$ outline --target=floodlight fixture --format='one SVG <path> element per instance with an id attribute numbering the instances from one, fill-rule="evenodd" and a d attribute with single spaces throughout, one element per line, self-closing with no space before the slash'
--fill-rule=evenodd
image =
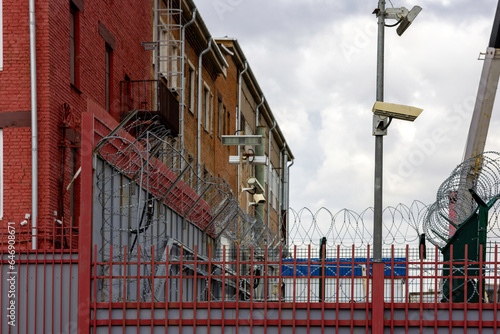
<path id="1" fill-rule="evenodd" d="M 423 9 L 419 6 L 414 6 L 409 12 L 403 19 L 397 29 L 397 34 L 400 36 L 404 33 L 414 20 L 421 11 Z"/>
<path id="2" fill-rule="evenodd" d="M 376 101 L 372 109 L 373 113 L 378 116 L 385 117 L 390 117 L 402 120 L 410 121 L 414 121 L 420 114 L 423 110 L 423 109 L 415 107 L 384 102 Z"/>
<path id="3" fill-rule="evenodd" d="M 410 10 L 404 7 L 394 8 L 386 8 L 386 14 L 385 19 L 394 19 L 398 21 L 394 24 L 385 26 L 391 27 L 398 26 L 396 33 L 400 36 L 404 33 L 414 20 L 421 11 L 423 9 L 419 6 L 415 6 Z M 380 10 L 373 12 L 380 16 Z"/>
<path id="4" fill-rule="evenodd" d="M 263 136 L 261 135 L 223 135 L 222 138 L 222 145 L 229 146 L 237 146 L 246 145 L 251 146 L 262 145 L 263 143 Z"/>

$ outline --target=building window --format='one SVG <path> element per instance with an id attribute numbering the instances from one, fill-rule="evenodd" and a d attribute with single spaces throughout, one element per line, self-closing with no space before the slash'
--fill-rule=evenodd
<path id="1" fill-rule="evenodd" d="M 0 220 L 3 216 L 3 191 L 4 187 L 3 174 L 3 129 L 0 128 Z"/>
<path id="2" fill-rule="evenodd" d="M 195 108 L 195 92 L 196 82 L 195 71 L 194 67 L 190 64 L 189 65 L 187 83 L 187 88 L 188 92 L 187 97 L 188 95 L 188 110 L 193 114 L 194 114 Z"/>
<path id="3" fill-rule="evenodd" d="M 202 117 L 204 130 L 208 132 L 209 132 L 210 128 L 210 91 L 207 85 L 204 89 L 203 108 L 203 112 Z"/>
<path id="4" fill-rule="evenodd" d="M 213 136 L 214 128 L 213 130 L 213 126 L 214 114 L 213 116 L 214 110 L 213 106 L 214 104 L 214 95 L 212 94 L 210 94 L 209 114 L 209 131 L 211 136 Z"/>
<path id="5" fill-rule="evenodd" d="M 225 118 L 225 109 L 221 99 L 218 99 L 217 121 L 218 126 L 217 129 L 217 135 L 219 139 L 221 139 L 221 135 L 225 134 L 225 128 L 224 124 Z"/>
<path id="6" fill-rule="evenodd" d="M 3 9 L 2 0 L 0 0 L 0 71 L 4 70 L 3 69 L 3 29 L 2 10 Z"/>
<path id="7" fill-rule="evenodd" d="M 77 6 L 72 2 L 70 4 L 70 83 L 78 89 L 79 83 L 79 15 L 79 10 Z"/>
<path id="8" fill-rule="evenodd" d="M 109 114 L 110 113 L 110 109 L 112 90 L 112 49 L 106 42 L 105 55 L 105 102 L 106 110 Z"/>

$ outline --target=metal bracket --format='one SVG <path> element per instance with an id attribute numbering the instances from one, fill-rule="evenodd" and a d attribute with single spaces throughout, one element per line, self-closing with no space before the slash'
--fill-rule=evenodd
<path id="1" fill-rule="evenodd" d="M 373 115 L 373 135 L 376 136 L 383 135 L 381 136 L 386 136 L 387 134 L 387 129 L 386 124 L 387 126 L 388 117 L 376 115 Z"/>
<path id="2" fill-rule="evenodd" d="M 403 18 L 408 15 L 409 11 L 408 9 L 404 7 L 399 7 L 401 8 L 386 8 L 385 13 L 386 11 L 386 19 L 392 19 L 399 20 Z"/>

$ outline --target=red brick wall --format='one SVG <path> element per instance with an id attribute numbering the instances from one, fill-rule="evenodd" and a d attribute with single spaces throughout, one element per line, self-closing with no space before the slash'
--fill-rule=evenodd
<path id="1" fill-rule="evenodd" d="M 39 197 L 39 226 L 51 230 L 54 223 L 53 211 L 58 211 L 58 219 L 69 218 L 69 196 L 60 189 L 65 188 L 72 176 L 67 148 L 63 150 L 60 146 L 62 139 L 63 104 L 68 104 L 71 108 L 77 123 L 86 107 L 88 98 L 105 107 L 105 42 L 99 33 L 99 20 L 117 40 L 113 53 L 111 114 L 119 120 L 120 83 L 127 73 L 131 80 L 141 80 L 150 79 L 150 51 L 144 51 L 140 42 L 151 40 L 151 3 L 147 0 L 131 0 L 121 1 L 101 0 L 83 1 L 84 9 L 80 14 L 80 83 L 78 91 L 70 85 L 69 60 L 69 25 L 70 1 L 65 0 L 36 1 L 37 64 Z M 4 52 L 4 69 L 0 74 L 0 112 L 30 110 L 29 11 L 27 1 L 3 0 Z M 31 213 L 31 128 L 10 128 L 4 130 L 4 218 L 20 222 L 26 213 Z M 63 160 L 63 152 L 67 153 Z"/>

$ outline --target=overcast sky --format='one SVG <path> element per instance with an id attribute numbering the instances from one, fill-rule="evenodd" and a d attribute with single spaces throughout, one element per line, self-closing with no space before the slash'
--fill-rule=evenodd
<path id="1" fill-rule="evenodd" d="M 295 157 L 295 163 L 291 169 L 290 206 L 296 209 L 307 207 L 314 211 L 323 206 L 334 212 L 346 208 L 359 212 L 373 205 L 374 165 L 374 143 L 371 109 L 375 100 L 376 66 L 376 16 L 371 14 L 378 4 L 377 0 L 197 0 L 196 4 L 213 37 L 234 37 L 238 40 Z M 423 9 L 410 28 L 399 38 L 394 28 L 386 28 L 385 101 L 420 107 L 425 110 L 414 123 L 395 120 L 390 127 L 388 136 L 384 137 L 384 207 L 401 203 L 409 205 L 416 199 L 428 204 L 434 202 L 437 189 L 462 159 L 483 62 L 477 58 L 487 48 L 498 0 L 393 0 L 394 7 L 420 5 Z M 493 112 L 486 150 L 500 151 L 500 112 L 497 105 Z"/>

